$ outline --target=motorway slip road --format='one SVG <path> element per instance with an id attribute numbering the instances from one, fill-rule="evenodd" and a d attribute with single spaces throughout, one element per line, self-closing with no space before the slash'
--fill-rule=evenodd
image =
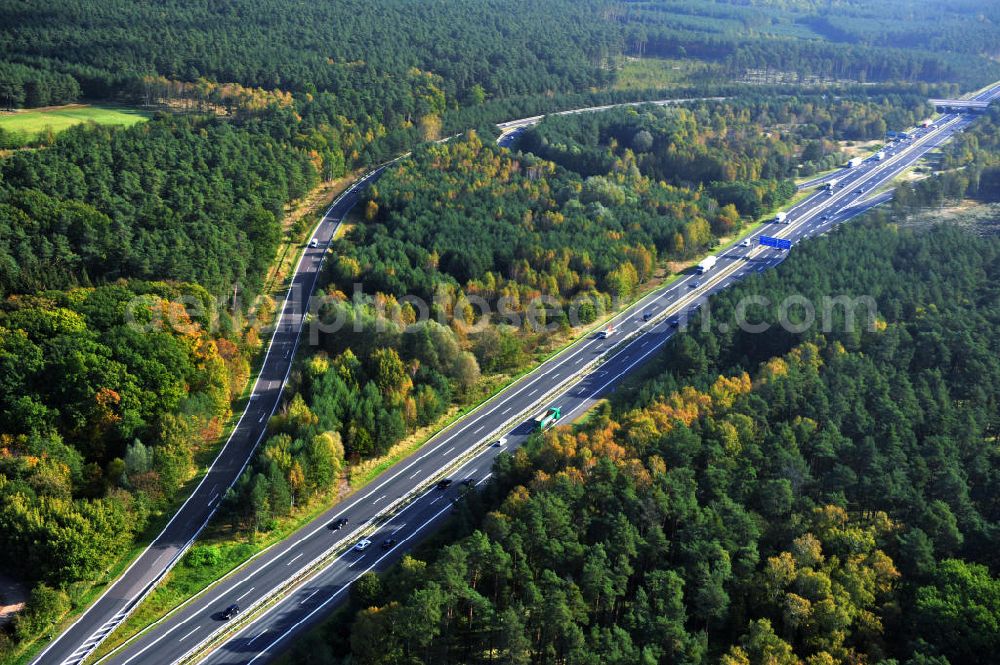
<path id="1" fill-rule="evenodd" d="M 872 194 L 972 120 L 965 116 L 946 114 L 912 140 L 892 148 L 882 161 L 871 160 L 847 173 L 834 191 L 817 191 L 788 211 L 787 223 L 766 225 L 749 236 L 751 248 L 736 246 L 719 254 L 717 265 L 707 275 L 686 275 L 665 289 L 650 294 L 612 320 L 617 332 L 606 339 L 596 334 L 583 338 L 448 428 L 376 480 L 282 542 L 277 543 L 101 662 L 164 664 L 185 661 L 215 634 L 220 644 L 204 661 L 211 663 L 266 663 L 291 644 L 291 638 L 317 623 L 345 600 L 350 583 L 369 570 L 386 570 L 449 515 L 463 488 L 487 482 L 494 456 L 522 445 L 532 431 L 531 417 L 550 406 L 560 406 L 567 423 L 614 389 L 616 384 L 666 343 L 710 294 L 783 261 L 788 253 L 755 244 L 761 233 L 796 240 L 819 234 L 888 198 L 884 193 L 872 199 Z M 265 611 L 246 620 L 225 621 L 220 612 L 234 602 L 244 608 L 271 603 Z M 446 476 L 454 482 L 446 489 L 438 489 L 435 481 Z M 346 527 L 334 531 L 333 522 L 343 517 L 350 519 Z M 363 538 L 373 543 L 361 551 L 354 547 Z M 982 98 L 992 98 L 1000 88 L 991 88 Z M 282 588 L 280 601 L 272 594 Z"/>

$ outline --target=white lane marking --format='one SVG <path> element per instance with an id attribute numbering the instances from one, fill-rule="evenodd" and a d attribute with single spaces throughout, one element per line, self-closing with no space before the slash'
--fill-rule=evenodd
<path id="1" fill-rule="evenodd" d="M 294 557 L 286 563 L 286 566 L 290 566 L 293 562 L 304 555 L 304 552 L 300 552 L 299 554 Z"/>
<path id="2" fill-rule="evenodd" d="M 209 500 L 207 505 L 211 506 L 212 504 L 218 496 L 218 493 L 216 493 L 212 495 L 212 496 Z"/>
<path id="3" fill-rule="evenodd" d="M 420 475 L 421 471 L 419 470 L 417 471 L 408 478 L 411 479 L 412 479 L 419 475 Z"/>
<path id="4" fill-rule="evenodd" d="M 406 527 L 405 523 L 399 526 L 394 530 L 392 532 L 393 535 L 397 533 L 401 530 Z"/>
<path id="5" fill-rule="evenodd" d="M 507 409 L 502 412 L 501 411 L 501 415 L 505 415 L 506 414 L 512 410 L 512 407 L 508 407 Z"/>
<path id="6" fill-rule="evenodd" d="M 534 395 L 534 394 L 538 392 L 538 389 L 534 389 L 529 393 L 528 394 L 529 397 Z"/>
<path id="7" fill-rule="evenodd" d="M 373 501 L 373 504 L 376 504 L 386 498 L 387 495 L 383 495 Z"/>
<path id="8" fill-rule="evenodd" d="M 253 638 L 248 642 L 247 641 L 247 646 L 248 646 L 268 632 L 268 630 L 266 629 Z"/>
<path id="9" fill-rule="evenodd" d="M 485 427 L 482 425 L 472 432 L 474 433 L 472 434 L 477 434 Z"/>
<path id="10" fill-rule="evenodd" d="M 314 596 L 321 591 L 321 588 L 318 588 L 315 590 L 304 599 L 300 602 L 300 604 L 304 604 Z"/>
<path id="11" fill-rule="evenodd" d="M 195 632 L 200 628 L 200 626 L 196 626 L 195 628 L 190 631 L 180 638 L 179 639 L 178 641 L 182 641 L 191 635 Z"/>
<path id="12" fill-rule="evenodd" d="M 261 423 L 263 422 L 267 414 L 265 413 L 263 413 L 259 419 L 258 422 Z"/>
<path id="13" fill-rule="evenodd" d="M 252 592 L 255 587 L 250 587 L 248 590 L 238 597 L 236 599 L 237 602 L 241 600 L 250 593 Z"/>
<path id="14" fill-rule="evenodd" d="M 455 447 L 453 446 L 443 453 L 441 454 L 446 455 L 447 455 L 454 451 L 455 449 Z"/>
<path id="15" fill-rule="evenodd" d="M 440 496 L 435 498 L 429 503 L 432 505 L 442 498 Z"/>

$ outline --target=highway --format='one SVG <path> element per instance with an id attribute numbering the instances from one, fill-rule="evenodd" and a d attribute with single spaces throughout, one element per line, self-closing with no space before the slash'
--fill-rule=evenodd
<path id="1" fill-rule="evenodd" d="M 877 192 L 926 153 L 972 122 L 969 116 L 945 114 L 911 140 L 888 147 L 885 160 L 871 161 L 845 172 L 835 189 L 816 191 L 789 209 L 786 223 L 766 224 L 746 237 L 751 247 L 736 245 L 718 254 L 718 264 L 705 275 L 686 274 L 668 287 L 652 293 L 614 318 L 615 333 L 605 340 L 595 333 L 581 339 L 434 437 L 418 451 L 386 471 L 382 476 L 285 540 L 269 548 L 100 662 L 122 664 L 186 662 L 211 642 L 215 647 L 203 661 L 212 664 L 266 663 L 292 644 L 292 638 L 320 621 L 345 600 L 350 583 L 366 571 L 387 569 L 452 513 L 452 503 L 467 486 L 487 482 L 494 456 L 520 446 L 532 432 L 532 417 L 550 405 L 562 407 L 564 423 L 580 415 L 665 344 L 686 321 L 686 316 L 712 294 L 783 261 L 788 253 L 756 244 L 762 233 L 797 241 L 819 234 L 889 198 L 890 194 Z M 226 622 L 220 613 L 233 602 L 245 609 L 236 619 Z M 331 211 L 322 241 L 326 242 L 343 211 Z M 983 100 L 998 97 L 999 84 L 975 97 Z M 445 476 L 454 481 L 447 489 L 438 489 L 435 482 Z M 361 552 L 353 547 L 362 537 L 373 543 Z M 350 521 L 337 531 L 330 527 L 340 517 Z"/>

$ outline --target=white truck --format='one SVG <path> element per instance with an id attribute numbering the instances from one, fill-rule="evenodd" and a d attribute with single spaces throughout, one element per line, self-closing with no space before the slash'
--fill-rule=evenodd
<path id="1" fill-rule="evenodd" d="M 616 331 L 613 325 L 609 325 L 608 327 L 598 332 L 597 337 L 599 339 L 606 339 L 613 335 Z"/>
<path id="2" fill-rule="evenodd" d="M 853 157 L 848 162 L 848 168 L 855 168 L 859 166 L 864 162 L 863 158 L 859 157 Z"/>
<path id="3" fill-rule="evenodd" d="M 825 183 L 823 188 L 828 191 L 832 191 L 836 187 L 838 183 L 838 179 L 831 179 Z"/>
<path id="4" fill-rule="evenodd" d="M 875 154 L 874 159 L 877 161 L 882 161 L 885 157 L 885 153 L 884 151 L 880 151 Z"/>
<path id="5" fill-rule="evenodd" d="M 778 212 L 775 217 L 773 221 L 776 223 L 785 223 L 787 220 L 787 212 Z"/>
<path id="6" fill-rule="evenodd" d="M 717 257 L 713 255 L 705 258 L 700 262 L 698 264 L 696 269 L 697 269 L 698 274 L 703 274 L 707 272 L 716 265 L 717 261 Z"/>

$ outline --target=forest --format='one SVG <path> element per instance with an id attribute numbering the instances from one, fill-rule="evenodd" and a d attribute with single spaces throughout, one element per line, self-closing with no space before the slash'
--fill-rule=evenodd
<path id="1" fill-rule="evenodd" d="M 721 103 L 715 101 L 695 102 L 682 108 L 652 107 L 616 109 L 605 112 L 549 117 L 523 134 L 519 147 L 586 176 L 609 173 L 621 159 L 633 159 L 639 172 L 649 178 L 695 189 L 701 187 L 720 204 L 733 204 L 740 214 L 756 219 L 791 196 L 783 180 L 840 167 L 846 159 L 834 141 L 881 139 L 890 127 L 909 127 L 933 111 L 922 97 L 910 94 L 830 99 L 808 96 L 743 97 Z"/>
<path id="2" fill-rule="evenodd" d="M 995 555 L 998 547 L 998 411 L 1000 378 L 997 275 L 1000 242 L 943 226 L 915 232 L 875 219 L 802 246 L 783 264 L 711 299 L 711 326 L 695 325 L 669 343 L 648 373 L 578 426 L 556 428 L 496 462 L 492 485 L 481 495 L 469 495 L 447 534 L 381 577 L 368 574 L 352 587 L 349 617 L 313 632 L 289 656 L 297 663 L 557 663 L 717 662 L 733 665 L 756 663 L 988 663 L 1000 645 L 1000 576 Z M 792 333 L 777 331 L 777 305 L 755 312 L 755 321 L 772 325 L 767 334 L 718 333 L 718 321 L 732 322 L 735 305 L 749 295 L 763 295 L 776 304 L 792 294 L 815 298 L 830 293 L 874 297 L 878 315 Z"/>
<path id="3" fill-rule="evenodd" d="M 15 293 L 108 282 L 119 278 L 170 279 L 199 283 L 217 295 L 226 293 L 237 282 L 255 296 L 277 248 L 285 203 L 302 196 L 317 179 L 317 171 L 305 152 L 282 148 L 281 143 L 263 133 L 243 131 L 226 122 L 167 116 L 131 129 L 78 127 L 61 134 L 50 149 L 18 152 L 0 164 L 0 223 L 3 227 L 0 254 L 0 293 Z"/>
<path id="4" fill-rule="evenodd" d="M 148 6 L 123 0 L 96 3 L 91 0 L 55 0 L 43 15 L 18 0 L 4 0 L 0 5 L 5 21 L 0 30 L 0 49 L 9 63 L 20 66 L 3 79 L 0 98 L 17 107 L 37 98 L 54 99 L 63 93 L 68 77 L 85 97 L 142 96 L 142 78 L 152 75 L 192 83 L 203 77 L 211 81 L 300 93 L 330 92 L 379 98 L 411 69 L 431 71 L 444 79 L 446 95 L 456 103 L 481 101 L 483 97 L 586 89 L 606 83 L 610 74 L 604 66 L 618 41 L 609 24 L 595 19 L 601 3 L 591 1 L 551 0 L 543 4 L 522 0 L 461 1 L 422 4 L 418 12 L 404 0 L 344 0 L 334 3 L 292 4 L 275 0 L 240 0 L 222 5 L 175 0 Z"/>
<path id="5" fill-rule="evenodd" d="M 768 79 L 801 82 L 813 76 L 827 81 L 950 81 L 966 83 L 998 79 L 998 66 L 988 55 L 997 51 L 999 38 L 993 27 L 1000 18 L 997 7 L 972 0 L 916 4 L 903 0 L 819 3 L 809 0 L 735 2 L 730 0 L 630 0 L 608 8 L 609 19 L 619 24 L 625 53 L 635 57 L 693 58 L 719 63 L 730 76 L 741 77 L 752 71 Z"/>
<path id="6" fill-rule="evenodd" d="M 234 84 L 301 95 L 324 92 L 377 99 L 390 92 L 381 108 L 393 114 L 392 92 L 404 85 L 411 70 L 427 71 L 439 77 L 450 108 L 474 107 L 488 100 L 602 89 L 612 82 L 625 57 L 692 58 L 720 64 L 726 80 L 743 80 L 751 72 L 765 71 L 765 77 L 798 82 L 812 76 L 839 82 L 897 81 L 978 85 L 1000 77 L 1000 67 L 985 55 L 997 52 L 997 9 L 972 1 L 918 6 L 904 0 L 885 2 L 839 2 L 827 7 L 810 1 L 775 3 L 679 0 L 630 0 L 626 2 L 551 0 L 541 4 L 522 0 L 459 1 L 421 5 L 419 12 L 404 0 L 346 1 L 299 6 L 273 0 L 237 0 L 222 6 L 179 0 L 149 6 L 126 1 L 56 0 L 41 15 L 19 0 L 4 0 L 0 5 L 5 20 L 0 29 L 0 102 L 5 108 L 65 103 L 79 98 L 148 102 L 150 78 L 177 84 Z"/>
<path id="7" fill-rule="evenodd" d="M 16 637 L 27 638 L 61 613 L 43 608 L 68 607 L 72 596 L 127 552 L 152 515 L 169 507 L 174 494 L 195 474 L 195 457 L 217 440 L 231 411 L 230 402 L 241 394 L 251 371 L 243 351 L 227 338 L 210 335 L 208 318 L 192 318 L 179 301 L 182 297 L 202 304 L 207 312 L 211 296 L 203 288 L 192 284 L 132 281 L 97 287 L 51 290 L 7 298 L 0 306 L 0 476 L 0 568 L 35 586 L 44 602 L 17 619 Z M 0 632 L 0 647 L 10 638 Z"/>
<path id="8" fill-rule="evenodd" d="M 342 456 L 352 462 L 385 455 L 396 443 L 474 397 L 483 377 L 498 377 L 524 369 L 545 335 L 587 324 L 633 297 L 665 259 L 693 256 L 741 223 L 734 206 L 720 206 L 688 189 L 644 179 L 627 157 L 605 175 L 586 178 L 526 153 L 515 155 L 470 132 L 459 140 L 421 146 L 381 177 L 362 206 L 365 220 L 339 242 L 323 276 L 314 353 L 293 377 L 287 423 L 282 417 L 272 422 L 273 435 L 291 437 L 292 449 L 305 451 L 305 443 L 326 432 L 338 438 Z M 286 487 L 294 484 L 291 464 L 276 465 L 265 447 L 228 499 L 235 525 L 249 533 L 265 530 L 294 506 Z M 418 321 L 413 296 L 435 309 L 430 321 Z M 480 312 L 469 301 L 480 298 L 495 314 Z M 552 308 L 534 308 L 542 296 L 551 298 Z M 355 293 L 354 284 L 363 284 L 363 293 Z M 533 321 L 551 330 L 536 330 Z"/>
<path id="9" fill-rule="evenodd" d="M 344 292 L 360 279 L 372 290 L 399 298 L 410 293 L 430 300 L 444 283 L 494 302 L 503 295 L 522 304 L 538 294 L 567 299 L 589 292 L 626 299 L 660 262 L 694 256 L 721 237 L 787 201 L 795 191 L 789 180 L 801 169 L 830 168 L 842 158 L 834 140 L 883 136 L 888 124 L 907 127 L 929 110 L 923 100 L 914 96 L 862 100 L 794 97 L 764 100 L 698 102 L 682 107 L 645 106 L 547 118 L 519 139 L 517 154 L 495 149 L 473 134 L 447 144 L 422 147 L 392 169 L 371 189 L 365 209 L 366 224 L 356 227 L 331 268 L 333 282 Z M 624 286 L 619 279 L 621 267 L 638 278 Z M 469 227 L 468 218 L 482 221 Z"/>

